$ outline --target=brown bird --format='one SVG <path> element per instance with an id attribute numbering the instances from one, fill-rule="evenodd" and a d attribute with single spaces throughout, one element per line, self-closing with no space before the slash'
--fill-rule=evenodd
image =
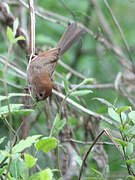
<path id="1" fill-rule="evenodd" d="M 28 88 L 34 97 L 35 100 L 37 101 L 44 100 L 49 96 L 51 95 L 53 86 L 52 79 L 54 71 L 55 71 L 56 65 L 59 59 L 75 42 L 79 40 L 84 31 L 82 28 L 78 27 L 77 23 L 72 23 L 65 32 L 58 43 L 57 47 L 49 50 L 49 51 L 42 53 L 30 60 L 27 69 L 27 80 Z"/>

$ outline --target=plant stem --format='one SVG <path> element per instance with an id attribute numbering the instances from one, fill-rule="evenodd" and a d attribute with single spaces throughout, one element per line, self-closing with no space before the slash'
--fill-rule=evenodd
<path id="1" fill-rule="evenodd" d="M 72 90 L 68 91 L 67 95 L 65 97 L 62 102 L 60 108 L 59 113 L 60 119 L 61 117 L 62 109 L 66 100 L 71 94 L 73 92 L 78 88 L 85 84 L 85 83 L 87 79 L 86 79 L 79 84 L 75 86 Z"/>
<path id="2" fill-rule="evenodd" d="M 10 55 L 12 48 L 13 43 L 12 45 L 12 43 L 9 45 L 8 52 L 5 64 L 3 71 L 3 75 L 4 83 L 5 96 L 7 97 L 7 103 L 9 115 L 9 125 L 10 123 L 9 130 L 10 145 L 10 154 L 12 154 L 12 115 L 10 109 L 10 104 L 8 96 L 8 91 L 6 78 L 8 63 Z M 12 158 L 10 155 L 9 165 L 8 163 L 7 171 L 5 176 L 5 180 L 7 180 L 8 174 L 9 171 Z"/>

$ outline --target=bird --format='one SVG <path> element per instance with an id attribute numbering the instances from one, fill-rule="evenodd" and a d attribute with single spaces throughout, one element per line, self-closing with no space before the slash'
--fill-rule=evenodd
<path id="1" fill-rule="evenodd" d="M 67 51 L 71 48 L 71 46 L 79 40 L 84 32 L 84 29 L 81 27 L 75 22 L 69 25 L 67 29 L 62 36 L 59 41 L 56 47 L 51 49 L 36 56 L 30 60 L 28 65 L 26 75 L 27 73 L 27 85 L 30 92 L 34 98 L 36 102 L 44 100 L 48 97 L 51 96 L 53 87 L 53 75 L 55 71 L 57 63 L 61 56 Z"/>

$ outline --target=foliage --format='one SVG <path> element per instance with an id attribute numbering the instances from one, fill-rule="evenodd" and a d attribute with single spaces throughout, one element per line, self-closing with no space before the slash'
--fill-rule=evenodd
<path id="1" fill-rule="evenodd" d="M 20 1 L 8 2 L 3 14 L 1 6 L 4 7 L 0 1 L 0 28 L 1 26 L 0 39 L 1 43 L 0 48 L 0 128 L 1 132 L 0 141 L 0 178 L 10 180 L 49 180 L 62 179 L 62 173 L 64 178 L 77 180 L 82 168 L 82 174 L 81 178 L 90 180 L 99 179 L 135 179 L 135 160 L 134 155 L 135 147 L 135 143 L 134 139 L 135 135 L 135 105 L 134 84 L 135 80 L 134 65 L 134 15 L 135 7 L 133 0 L 123 1 L 121 0 L 117 1 L 77 0 L 45 1 L 39 0 L 35 1 L 36 13 L 36 54 L 43 52 L 50 48 L 56 47 L 57 43 L 69 22 L 76 21 L 85 27 L 86 32 L 79 42 L 74 45 L 72 49 L 63 56 L 61 61 L 57 62 L 56 71 L 54 77 L 57 87 L 53 92 L 51 98 L 37 104 L 33 101 L 33 97 L 27 93 L 26 83 L 26 70 L 28 63 L 27 57 L 29 56 L 26 42 L 29 35 L 29 10 Z M 5 14 L 7 5 L 11 11 Z M 101 131 L 103 134 L 95 141 Z M 83 162 L 88 152 L 85 163 Z"/>

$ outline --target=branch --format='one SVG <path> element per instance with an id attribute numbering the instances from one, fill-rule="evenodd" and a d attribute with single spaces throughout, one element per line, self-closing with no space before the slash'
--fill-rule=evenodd
<path id="1" fill-rule="evenodd" d="M 102 115 L 94 112 L 88 109 L 87 109 L 74 101 L 69 98 L 67 98 L 66 101 L 72 105 L 76 107 L 80 110 L 83 111 L 83 112 L 88 114 L 96 118 L 102 119 L 103 120 L 109 123 L 110 124 L 114 124 L 114 122 Z M 61 93 L 53 89 L 53 91 L 52 92 L 63 99 L 65 99 L 65 95 L 64 95 Z"/>
<path id="2" fill-rule="evenodd" d="M 33 56 L 35 55 L 35 15 L 34 8 L 34 4 L 33 0 L 29 0 L 29 4 L 30 18 L 30 43 L 29 47 L 30 61 L 32 57 Z"/>

